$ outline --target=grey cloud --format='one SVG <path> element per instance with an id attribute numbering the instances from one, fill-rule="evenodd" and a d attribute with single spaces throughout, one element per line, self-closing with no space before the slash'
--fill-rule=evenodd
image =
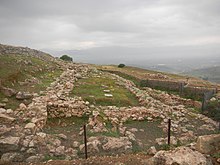
<path id="1" fill-rule="evenodd" d="M 80 49 L 86 49 L 96 47 L 112 47 L 117 46 L 127 48 L 133 48 L 139 53 L 147 49 L 160 51 L 165 53 L 158 53 L 162 56 L 168 55 L 172 50 L 171 46 L 176 48 L 188 46 L 186 53 L 193 52 L 192 46 L 197 46 L 201 47 L 204 45 L 211 47 L 207 50 L 217 49 L 211 45 L 220 45 L 220 36 L 219 32 L 220 26 L 220 0 L 153 0 L 61 0 L 18 0 L 0 0 L 0 43 L 13 44 L 27 46 L 39 49 L 67 50 Z M 164 46 L 168 48 L 164 52 Z M 199 50 L 196 50 L 197 54 L 199 54 Z M 140 51 L 136 50 L 140 47 Z"/>

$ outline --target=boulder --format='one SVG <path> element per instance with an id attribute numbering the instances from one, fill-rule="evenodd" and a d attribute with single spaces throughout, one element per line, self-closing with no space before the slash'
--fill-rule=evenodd
<path id="1" fill-rule="evenodd" d="M 10 122 L 12 122 L 16 119 L 7 115 L 3 114 L 0 113 L 0 117 L 1 121 Z"/>
<path id="2" fill-rule="evenodd" d="M 61 138 L 63 140 L 67 140 L 67 136 L 63 134 L 58 134 L 57 137 Z"/>
<path id="3" fill-rule="evenodd" d="M 25 125 L 25 129 L 33 129 L 37 126 L 33 123 L 29 123 Z"/>
<path id="4" fill-rule="evenodd" d="M 87 151 L 90 153 L 98 153 L 99 152 L 99 148 L 101 144 L 101 143 L 97 137 L 90 137 L 89 139 L 88 137 L 87 147 Z M 80 151 L 83 152 L 84 152 L 85 146 L 84 144 L 83 144 L 79 146 Z"/>
<path id="5" fill-rule="evenodd" d="M 2 101 L 2 102 L 7 103 L 9 102 L 8 98 L 4 98 Z"/>
<path id="6" fill-rule="evenodd" d="M 77 73 L 76 75 L 75 73 L 75 77 L 78 79 L 82 79 L 82 78 L 81 74 Z"/>
<path id="7" fill-rule="evenodd" d="M 151 146 L 147 151 L 148 154 L 151 155 L 155 155 L 157 152 L 156 148 L 154 147 L 156 146 Z"/>
<path id="8" fill-rule="evenodd" d="M 16 90 L 10 88 L 2 87 L 1 88 L 1 92 L 6 96 L 11 97 L 15 95 L 16 95 L 17 91 L 16 93 Z"/>
<path id="9" fill-rule="evenodd" d="M 12 114 L 13 112 L 13 110 L 11 109 L 7 109 L 6 112 L 8 114 Z"/>
<path id="10" fill-rule="evenodd" d="M 0 141 L 0 152 L 4 152 L 13 151 L 19 148 L 18 147 L 18 146 L 20 138 L 19 137 L 15 137 L 9 136 L 10 137 L 1 138 Z"/>
<path id="11" fill-rule="evenodd" d="M 72 145 L 74 148 L 78 148 L 80 144 L 78 141 L 74 141 Z"/>
<path id="12" fill-rule="evenodd" d="M 22 110 L 26 110 L 27 108 L 27 106 L 23 103 L 22 102 L 19 106 L 19 109 Z"/>
<path id="13" fill-rule="evenodd" d="M 220 150 L 220 134 L 211 134 L 213 135 L 208 135 L 200 136 L 198 137 L 196 145 L 196 149 L 200 152 L 206 154 L 210 154 L 219 150 Z"/>
<path id="14" fill-rule="evenodd" d="M 105 97 L 110 97 L 110 98 L 114 96 L 111 94 L 104 94 Z"/>
<path id="15" fill-rule="evenodd" d="M 60 146 L 56 148 L 55 151 L 55 155 L 58 156 L 64 155 L 65 151 L 65 146 Z"/>
<path id="16" fill-rule="evenodd" d="M 150 158 L 147 164 L 150 165 L 212 165 L 211 161 L 209 160 L 202 154 L 197 151 L 194 151 L 187 147 L 179 147 L 174 150 L 170 151 L 161 151 L 157 152 L 151 159 Z"/>
<path id="17" fill-rule="evenodd" d="M 2 108 L 0 108 L 0 113 L 5 113 L 6 111 L 6 109 Z"/>
<path id="18" fill-rule="evenodd" d="M 0 125 L 0 136 L 1 136 L 11 131 L 11 128 L 7 128 L 7 126 L 6 125 L 2 125 L 1 127 Z"/>
<path id="19" fill-rule="evenodd" d="M 1 161 L 10 162 L 22 162 L 24 160 L 24 156 L 22 154 L 15 152 L 11 153 L 6 153 L 2 155 L 1 160 Z"/>
<path id="20" fill-rule="evenodd" d="M 32 97 L 32 96 L 33 95 L 28 92 L 18 92 L 16 95 L 16 99 L 20 100 L 29 99 Z"/>
<path id="21" fill-rule="evenodd" d="M 4 108 L 6 105 L 6 103 L 0 103 L 0 108 Z"/>
<path id="22" fill-rule="evenodd" d="M 26 162 L 31 163 L 38 163 L 42 161 L 43 160 L 43 156 L 42 155 L 39 155 L 35 156 L 31 156 L 26 159 Z"/>
<path id="23" fill-rule="evenodd" d="M 71 157 L 77 157 L 77 153 L 78 151 L 72 148 L 67 148 L 69 149 L 65 150 L 65 153 L 69 155 L 71 155 Z"/>
<path id="24" fill-rule="evenodd" d="M 127 137 L 122 137 L 118 138 L 114 137 L 107 137 L 107 143 L 102 146 L 103 148 L 103 150 L 108 151 L 131 151 L 132 147 L 132 144 Z"/>

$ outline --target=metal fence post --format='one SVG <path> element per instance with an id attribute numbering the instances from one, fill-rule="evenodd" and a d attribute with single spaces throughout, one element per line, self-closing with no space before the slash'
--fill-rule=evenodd
<path id="1" fill-rule="evenodd" d="M 204 112 L 206 99 L 205 97 L 205 93 L 204 92 L 203 97 L 202 104 L 201 111 Z"/>
<path id="2" fill-rule="evenodd" d="M 87 152 L 87 142 L 86 129 L 86 125 L 84 125 L 83 129 L 84 127 L 84 137 L 85 151 L 85 159 L 89 158 L 88 157 Z"/>
<path id="3" fill-rule="evenodd" d="M 168 119 L 168 145 L 170 145 L 170 141 L 171 131 L 171 119 Z"/>
<path id="4" fill-rule="evenodd" d="M 220 118 L 219 120 L 219 132 L 220 130 Z"/>

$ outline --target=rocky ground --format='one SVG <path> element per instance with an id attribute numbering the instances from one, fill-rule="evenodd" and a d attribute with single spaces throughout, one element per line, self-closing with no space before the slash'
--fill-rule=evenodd
<path id="1" fill-rule="evenodd" d="M 140 89 L 136 87 L 134 83 L 130 81 L 113 74 L 100 72 L 93 67 L 83 64 L 68 63 L 62 66 L 65 71 L 46 90 L 33 94 L 33 98 L 31 103 L 27 105 L 21 103 L 17 109 L 10 109 L 0 108 L 0 116 L 1 120 L 0 127 L 0 148 L 1 162 L 26 162 L 33 163 L 47 161 L 53 159 L 58 159 L 73 160 L 68 163 L 77 164 L 107 164 L 138 164 L 184 164 L 212 164 L 208 155 L 219 152 L 220 137 L 217 133 L 218 123 L 203 115 L 195 112 L 195 109 L 200 106 L 200 103 L 189 99 L 184 99 L 178 96 L 169 94 L 149 88 Z M 139 102 L 140 106 L 132 107 L 101 106 L 93 105 L 77 96 L 72 97 L 68 94 L 74 89 L 76 82 L 80 79 L 85 79 L 89 77 L 103 77 L 104 75 L 115 80 L 118 86 L 126 89 L 135 95 Z M 102 157 L 98 158 L 92 157 L 87 160 L 79 159 L 84 156 L 83 131 L 82 127 L 85 123 L 88 131 L 88 149 L 89 155 L 123 155 L 118 157 Z M 168 148 L 166 135 L 168 119 L 172 119 L 172 133 L 171 142 L 173 151 L 157 151 Z M 144 142 L 154 130 L 147 132 L 151 127 L 158 129 L 159 133 L 155 134 L 147 143 Z M 143 151 L 145 153 L 138 156 L 130 153 Z M 110 91 L 106 91 L 106 97 L 114 97 Z M 46 164 L 57 164 L 57 162 L 50 161 Z M 17 94 L 24 98 L 25 93 Z M 134 122 L 138 122 L 139 126 L 135 125 Z M 122 154 L 128 154 L 131 156 L 124 155 Z M 145 128 L 149 123 L 149 127 Z M 208 136 L 205 134 L 213 134 Z M 156 123 L 155 127 L 152 126 Z"/>

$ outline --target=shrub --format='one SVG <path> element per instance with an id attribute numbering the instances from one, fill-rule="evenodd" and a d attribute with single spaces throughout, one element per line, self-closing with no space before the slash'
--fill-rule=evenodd
<path id="1" fill-rule="evenodd" d="M 125 64 L 119 64 L 118 67 L 121 68 L 125 67 Z"/>
<path id="2" fill-rule="evenodd" d="M 63 55 L 59 58 L 65 61 L 73 61 L 73 60 L 70 56 L 66 55 Z"/>

